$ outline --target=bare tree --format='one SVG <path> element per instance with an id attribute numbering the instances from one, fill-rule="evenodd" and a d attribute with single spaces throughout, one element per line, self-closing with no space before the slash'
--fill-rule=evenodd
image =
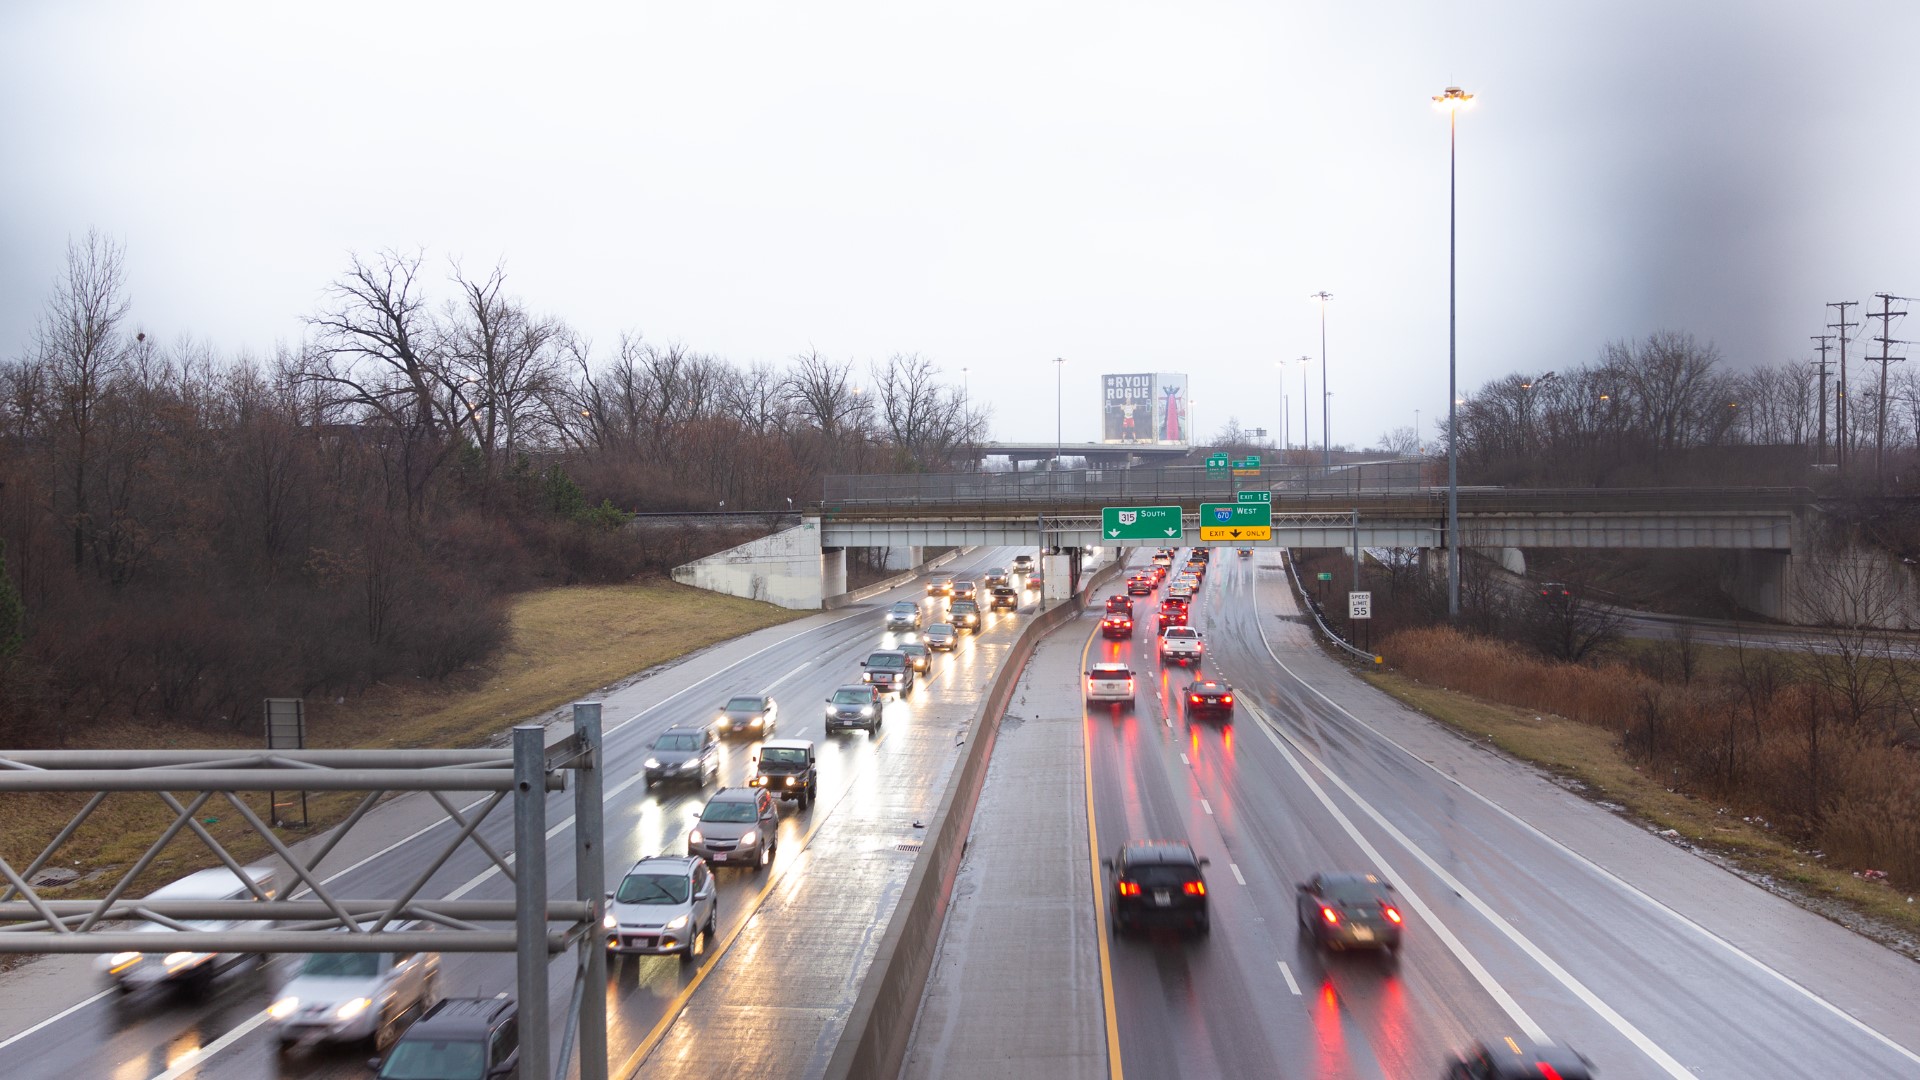
<path id="1" fill-rule="evenodd" d="M 58 279 L 35 332 L 36 361 L 43 367 L 59 471 L 64 475 L 64 516 L 71 522 L 73 559 L 76 569 L 84 564 L 89 539 L 95 529 L 91 497 L 101 403 L 137 343 L 122 329 L 130 306 L 125 293 L 124 247 L 93 229 L 80 242 L 69 242 L 64 275 Z"/>
<path id="2" fill-rule="evenodd" d="M 445 324 L 450 419 L 483 452 L 491 478 L 497 453 L 513 454 L 552 414 L 550 403 L 559 391 L 563 369 L 559 345 L 565 330 L 556 320 L 532 317 L 518 301 L 503 295 L 504 269 L 497 264 L 484 279 L 468 278 L 455 267 L 454 281 L 462 294 L 458 308 L 450 305 Z"/>

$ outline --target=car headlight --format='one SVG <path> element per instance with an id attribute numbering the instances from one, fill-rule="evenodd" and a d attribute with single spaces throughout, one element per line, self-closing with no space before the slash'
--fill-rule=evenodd
<path id="1" fill-rule="evenodd" d="M 796 785 L 797 778 L 793 776 L 787 776 L 785 782 L 785 786 L 791 787 Z"/>
<path id="2" fill-rule="evenodd" d="M 757 830 L 749 829 L 742 834 L 738 840 L 738 844 L 743 846 L 755 843 L 758 838 Z"/>
<path id="3" fill-rule="evenodd" d="M 689 916 L 683 914 L 666 924 L 664 929 L 669 931 L 681 929 L 687 925 L 689 921 Z"/>
<path id="4" fill-rule="evenodd" d="M 866 716 L 871 716 L 873 713 L 873 707 L 870 705 L 866 705 L 861 708 L 861 715 Z"/>
<path id="5" fill-rule="evenodd" d="M 109 959 L 109 967 L 110 973 L 116 973 L 141 962 L 143 958 L 141 953 L 133 951 L 127 951 L 112 955 Z"/>
<path id="6" fill-rule="evenodd" d="M 704 842 L 704 838 L 702 832 L 696 828 L 689 832 L 689 842 L 693 844 L 699 844 Z"/>
<path id="7" fill-rule="evenodd" d="M 656 769 L 660 767 L 660 763 L 656 758 L 650 757 L 644 761 L 644 767 L 650 769 Z"/>
<path id="8" fill-rule="evenodd" d="M 340 1006 L 334 1013 L 335 1018 L 342 1021 L 351 1020 L 367 1010 L 371 1004 L 371 1000 L 366 997 L 359 997 L 348 1001 Z"/>
<path id="9" fill-rule="evenodd" d="M 615 914 L 609 911 L 603 919 L 603 929 L 612 930 L 617 927 L 617 922 Z"/>
<path id="10" fill-rule="evenodd" d="M 750 721 L 750 726 L 755 727 L 760 727 L 762 724 L 762 718 L 756 717 Z"/>
<path id="11" fill-rule="evenodd" d="M 281 998 L 273 1003 L 267 1011 L 270 1018 L 277 1021 L 283 1020 L 294 1013 L 300 1003 L 298 998 L 289 996 Z"/>
<path id="12" fill-rule="evenodd" d="M 165 959 L 165 963 L 169 970 L 187 966 L 197 962 L 203 958 L 204 954 L 193 952 L 181 951 L 169 954 Z"/>

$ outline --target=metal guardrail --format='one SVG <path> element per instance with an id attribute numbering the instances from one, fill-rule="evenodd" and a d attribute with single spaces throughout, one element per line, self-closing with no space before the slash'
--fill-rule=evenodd
<path id="1" fill-rule="evenodd" d="M 1380 664 L 1384 659 L 1379 655 L 1361 650 L 1353 646 L 1331 629 L 1318 608 L 1313 602 L 1298 574 L 1292 551 L 1286 550 L 1282 560 L 1303 607 L 1311 616 L 1330 642 L 1346 652 L 1371 664 Z"/>

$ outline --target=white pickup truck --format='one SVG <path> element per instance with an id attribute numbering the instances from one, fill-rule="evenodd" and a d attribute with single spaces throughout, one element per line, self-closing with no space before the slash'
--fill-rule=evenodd
<path id="1" fill-rule="evenodd" d="M 1158 647 L 1161 663 L 1200 664 L 1204 649 L 1201 632 L 1190 627 L 1177 626 L 1164 629 L 1161 634 Z"/>

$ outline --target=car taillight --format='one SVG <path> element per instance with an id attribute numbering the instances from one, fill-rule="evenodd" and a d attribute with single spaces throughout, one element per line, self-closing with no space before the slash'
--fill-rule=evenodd
<path id="1" fill-rule="evenodd" d="M 1201 703 L 1202 699 L 1199 694 L 1194 694 L 1190 695 L 1190 702 L 1196 704 Z"/>
<path id="2" fill-rule="evenodd" d="M 1337 911 L 1331 907 L 1322 906 L 1321 910 L 1321 914 L 1324 920 L 1330 925 L 1339 925 L 1339 915 Z"/>
<path id="3" fill-rule="evenodd" d="M 1135 681 L 1130 677 L 1127 681 L 1127 688 L 1130 694 L 1135 692 Z"/>
<path id="4" fill-rule="evenodd" d="M 1183 888 L 1186 895 L 1197 896 L 1206 896 L 1206 890 L 1204 882 L 1198 880 L 1185 882 Z"/>
<path id="5" fill-rule="evenodd" d="M 1140 894 L 1141 890 L 1139 883 L 1123 880 L 1118 883 L 1118 891 L 1121 896 L 1136 896 Z"/>
<path id="6" fill-rule="evenodd" d="M 1229 694 L 1222 697 L 1222 704 L 1231 704 L 1233 700 L 1233 696 Z"/>
<path id="7" fill-rule="evenodd" d="M 1387 904 L 1383 904 L 1382 909 L 1384 914 L 1388 920 L 1397 925 L 1403 924 L 1403 918 L 1396 908 Z"/>

